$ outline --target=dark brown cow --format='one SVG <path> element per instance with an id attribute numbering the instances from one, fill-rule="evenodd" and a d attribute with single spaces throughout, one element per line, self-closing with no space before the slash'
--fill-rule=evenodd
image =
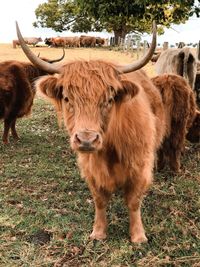
<path id="1" fill-rule="evenodd" d="M 44 43 L 49 46 L 54 46 L 52 37 L 49 37 L 44 39 Z"/>
<path id="2" fill-rule="evenodd" d="M 197 103 L 199 106 L 200 108 L 200 72 L 199 70 L 196 74 L 195 83 L 194 88 L 196 93 Z"/>
<path id="3" fill-rule="evenodd" d="M 193 143 L 200 143 L 200 111 L 198 110 L 196 110 L 196 112 L 194 120 L 192 125 L 189 129 L 186 137 L 187 139 L 188 140 Z"/>
<path id="4" fill-rule="evenodd" d="M 80 37 L 73 37 L 72 42 L 72 47 L 80 47 Z"/>
<path id="5" fill-rule="evenodd" d="M 156 45 L 156 30 L 154 26 L 153 40 L 147 55 L 140 60 L 126 66 L 119 66 L 99 60 L 89 61 L 77 61 L 66 64 L 59 68 L 44 62 L 33 54 L 25 44 L 17 25 L 18 37 L 26 54 L 33 64 L 50 73 L 58 73 L 55 75 L 42 77 L 36 84 L 40 92 L 61 107 L 65 123 L 69 133 L 72 149 L 77 153 L 78 161 L 82 176 L 86 179 L 94 199 L 95 205 L 95 220 L 91 239 L 106 239 L 107 222 L 106 217 L 106 207 L 113 191 L 123 187 L 125 199 L 129 209 L 130 217 L 130 233 L 132 242 L 142 242 L 147 240 L 141 219 L 140 208 L 142 198 L 152 182 L 154 159 L 154 155 L 162 140 L 165 128 L 164 123 L 162 99 L 160 93 L 147 76 L 141 70 L 126 74 L 142 67 L 150 60 Z M 149 95 L 144 90 L 152 91 Z"/>
<path id="6" fill-rule="evenodd" d="M 162 169 L 168 162 L 171 169 L 176 172 L 180 172 L 180 160 L 181 154 L 184 150 L 185 142 L 185 138 L 189 139 L 192 143 L 199 138 L 200 134 L 199 128 L 197 126 L 194 122 L 197 113 L 198 113 L 195 101 L 195 97 L 193 91 L 185 80 L 185 79 L 177 75 L 171 74 L 164 74 L 153 78 L 152 80 L 155 85 L 159 90 L 162 96 L 165 111 L 166 125 L 166 131 L 164 140 L 160 149 L 158 158 L 159 160 L 158 164 L 158 168 Z M 190 131 L 190 135 L 186 136 L 188 131 Z M 190 138 L 190 136 L 194 136 Z"/>
<path id="7" fill-rule="evenodd" d="M 50 46 L 57 47 L 61 46 L 64 47 L 80 47 L 80 38 L 78 37 L 52 37 L 50 38 L 45 38 L 45 39 L 44 43 Z"/>
<path id="8" fill-rule="evenodd" d="M 157 74 L 171 73 L 179 75 L 185 78 L 188 82 L 192 89 L 194 89 L 194 86 L 197 69 L 197 65 L 196 58 L 191 51 L 191 49 L 187 47 L 185 47 L 181 49 L 168 49 L 162 52 L 157 61 L 155 65 Z"/>
<path id="9" fill-rule="evenodd" d="M 103 46 L 105 43 L 105 39 L 100 37 L 96 37 L 96 45 L 99 46 Z"/>
<path id="10" fill-rule="evenodd" d="M 33 103 L 33 99 L 35 94 L 35 90 L 32 85 L 33 81 L 40 76 L 47 74 L 47 72 L 39 69 L 30 63 L 22 62 L 11 60 L 11 61 L 0 62 L 0 119 L 4 119 L 4 124 L 3 141 L 6 145 L 8 142 L 8 138 L 9 130 L 11 129 L 12 136 L 16 141 L 19 138 L 15 127 L 16 119 L 27 115 L 31 112 L 31 108 Z M 61 58 L 54 60 L 45 60 L 51 63 L 56 62 L 62 60 L 64 57 L 64 53 Z"/>
<path id="11" fill-rule="evenodd" d="M 90 36 L 81 36 L 80 39 L 80 45 L 83 47 L 95 47 L 96 43 L 96 37 Z"/>
<path id="12" fill-rule="evenodd" d="M 65 47 L 65 37 L 52 37 L 48 38 L 45 38 L 44 42 L 46 43 L 44 44 L 50 45 L 48 46 L 59 47 Z"/>

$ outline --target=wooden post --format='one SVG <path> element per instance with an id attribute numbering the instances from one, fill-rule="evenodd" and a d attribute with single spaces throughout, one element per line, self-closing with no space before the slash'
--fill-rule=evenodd
<path id="1" fill-rule="evenodd" d="M 147 45 L 147 41 L 145 40 L 144 39 L 143 48 L 143 54 L 146 54 Z"/>
<path id="2" fill-rule="evenodd" d="M 127 48 L 127 55 L 130 49 L 131 43 L 131 41 L 130 36 L 127 40 L 126 47 L 127 45 L 126 50 Z"/>
<path id="3" fill-rule="evenodd" d="M 167 50 L 169 46 L 169 43 L 168 42 L 164 42 L 163 45 L 163 50 Z"/>
<path id="4" fill-rule="evenodd" d="M 138 40 L 137 43 L 137 59 L 139 59 L 140 45 L 140 40 Z"/>

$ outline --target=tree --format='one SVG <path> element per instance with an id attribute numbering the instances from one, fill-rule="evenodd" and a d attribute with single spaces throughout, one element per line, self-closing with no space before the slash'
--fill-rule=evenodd
<path id="1" fill-rule="evenodd" d="M 127 33 L 132 32 L 150 32 L 151 30 L 152 21 L 156 20 L 157 24 L 161 24 L 160 31 L 161 33 L 163 30 L 163 26 L 169 27 L 172 23 L 176 24 L 183 23 L 189 19 L 189 17 L 195 14 L 199 17 L 200 9 L 200 0 L 196 1 L 192 0 L 166 0 L 119 0 L 71 0 L 48 0 L 48 3 L 40 4 L 38 8 L 35 11 L 36 17 L 38 21 L 34 23 L 34 26 L 48 27 L 58 31 L 69 30 L 83 32 L 94 31 L 98 31 L 105 29 L 109 32 L 113 31 L 115 36 L 115 40 L 118 40 L 118 37 L 124 38 Z"/>

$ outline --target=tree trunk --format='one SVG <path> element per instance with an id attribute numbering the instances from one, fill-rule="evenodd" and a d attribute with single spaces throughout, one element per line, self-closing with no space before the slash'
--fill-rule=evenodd
<path id="1" fill-rule="evenodd" d="M 114 45 L 119 45 L 120 40 L 125 38 L 126 32 L 123 30 L 114 30 Z"/>
<path id="2" fill-rule="evenodd" d="M 197 57 L 199 61 L 200 59 L 200 40 L 197 47 Z"/>

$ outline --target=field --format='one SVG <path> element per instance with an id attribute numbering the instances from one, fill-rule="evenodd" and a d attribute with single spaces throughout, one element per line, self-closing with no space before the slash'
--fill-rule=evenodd
<path id="1" fill-rule="evenodd" d="M 200 196 L 199 192 L 200 174 L 200 144 L 186 144 L 185 154 L 182 158 L 182 171 L 176 176 L 168 170 L 159 173 L 155 172 L 154 183 L 143 201 L 142 210 L 144 224 L 149 242 L 138 246 L 130 243 L 128 233 L 128 212 L 123 202 L 121 192 L 117 192 L 113 197 L 108 209 L 109 226 L 108 231 L 108 239 L 104 241 L 90 241 L 88 237 L 92 228 L 94 214 L 93 201 L 85 182 L 81 179 L 76 163 L 75 156 L 69 147 L 68 136 L 64 129 L 58 128 L 56 115 L 52 106 L 36 96 L 31 116 L 17 121 L 17 129 L 21 139 L 16 144 L 10 137 L 10 144 L 4 145 L 0 141 L 0 267 L 45 267 L 106 266 L 123 267 L 127 266 L 154 267 L 160 266 L 165 267 L 181 266 L 188 267 L 200 267 Z M 66 57 L 65 61 L 83 58 L 90 59 L 99 58 L 127 64 L 134 59 L 131 55 L 115 51 L 101 49 L 66 49 Z M 20 49 L 13 49 L 10 45 L 0 44 L 0 61 L 15 59 L 20 60 L 27 60 Z M 48 48 L 33 48 L 35 53 L 52 59 L 58 57 L 63 53 L 60 49 Z M 149 63 L 145 68 L 149 75 L 154 76 L 153 64 Z M 3 125 L 1 121 L 0 132 L 2 134 Z"/>

